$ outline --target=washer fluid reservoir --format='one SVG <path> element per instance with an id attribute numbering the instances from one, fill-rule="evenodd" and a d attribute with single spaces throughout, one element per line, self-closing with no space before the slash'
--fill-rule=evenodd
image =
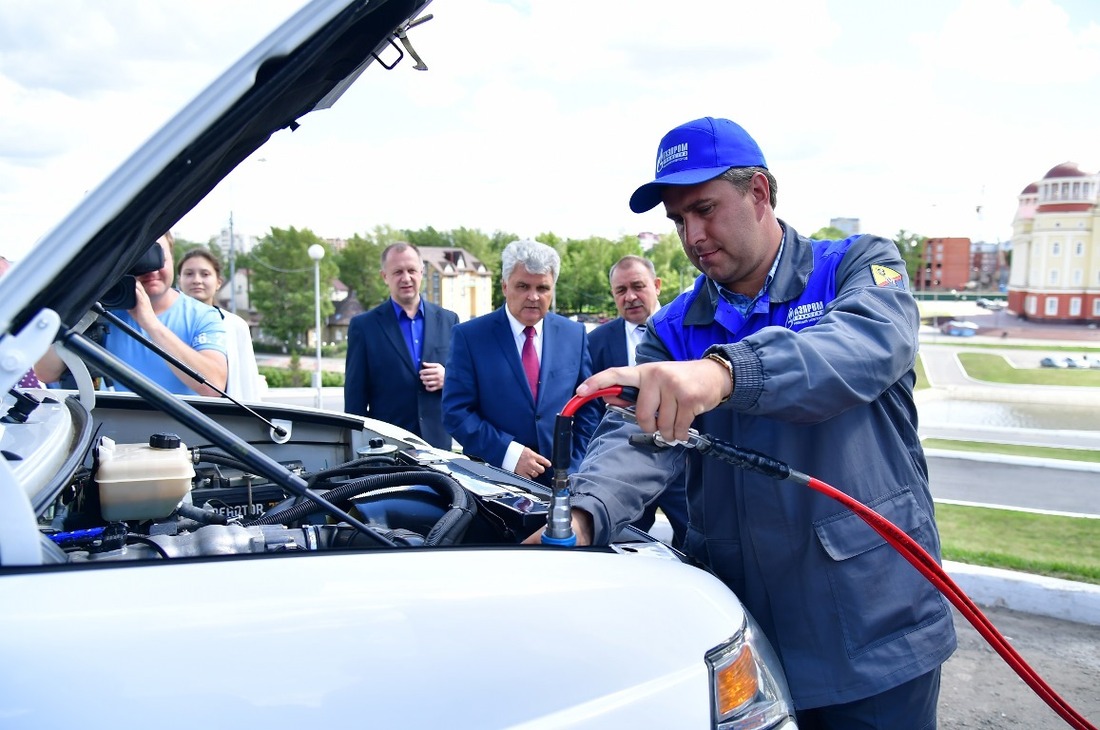
<path id="1" fill-rule="evenodd" d="M 158 433 L 151 436 L 148 444 L 119 444 L 104 435 L 98 447 L 98 465 L 95 477 L 99 486 L 102 517 L 106 520 L 142 520 L 166 518 L 189 492 L 195 474 L 190 452 L 175 434 Z"/>

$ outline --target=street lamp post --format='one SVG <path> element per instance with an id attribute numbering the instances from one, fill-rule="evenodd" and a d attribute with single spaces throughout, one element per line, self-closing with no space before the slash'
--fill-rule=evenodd
<path id="1" fill-rule="evenodd" d="M 316 392 L 316 408 L 323 408 L 321 354 L 321 341 L 322 337 L 321 324 L 320 275 L 319 268 L 320 262 L 325 254 L 324 248 L 319 244 L 312 244 L 308 250 L 308 255 L 314 261 L 315 277 L 315 299 L 316 327 L 315 331 L 316 349 L 316 368 L 313 375 Z"/>
<path id="2" fill-rule="evenodd" d="M 231 313 L 236 314 L 237 310 L 235 291 L 235 276 L 236 272 L 235 263 L 235 237 L 233 216 L 233 212 L 230 210 L 229 219 L 229 245 L 228 250 L 230 294 L 229 309 Z"/>

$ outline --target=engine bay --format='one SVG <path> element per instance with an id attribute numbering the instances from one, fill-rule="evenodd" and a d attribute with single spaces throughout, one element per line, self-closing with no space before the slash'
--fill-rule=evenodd
<path id="1" fill-rule="evenodd" d="M 355 519 L 342 521 L 314 499 L 292 492 L 223 447 L 205 442 L 199 432 L 170 420 L 133 394 L 99 393 L 91 410 L 73 393 L 43 390 L 27 392 L 38 404 L 27 408 L 24 421 L 4 426 L 3 449 L 34 507 L 47 564 L 155 560 L 390 547 L 427 548 L 461 545 L 515 545 L 546 523 L 550 490 L 490 465 L 428 446 L 415 437 L 381 423 L 341 414 L 277 405 L 259 407 L 267 421 L 217 399 L 193 398 L 190 405 L 232 432 L 306 484 L 306 488 Z M 665 547 L 645 534 L 628 529 L 621 541 Z M 5 413 L 15 410 L 11 394 L 4 399 Z M 279 425 L 280 435 L 265 427 L 268 421 Z"/>

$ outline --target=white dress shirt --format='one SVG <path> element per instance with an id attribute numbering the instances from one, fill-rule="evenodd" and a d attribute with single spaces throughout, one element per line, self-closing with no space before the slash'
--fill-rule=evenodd
<path id="1" fill-rule="evenodd" d="M 519 356 L 522 362 L 522 350 L 526 340 L 525 325 L 521 324 L 505 306 L 504 310 L 511 328 Z M 524 445 L 514 441 L 508 445 L 501 467 L 506 470 L 513 472 L 523 452 Z M 536 335 L 532 341 L 541 366 L 542 332 L 544 319 L 533 325 Z"/>

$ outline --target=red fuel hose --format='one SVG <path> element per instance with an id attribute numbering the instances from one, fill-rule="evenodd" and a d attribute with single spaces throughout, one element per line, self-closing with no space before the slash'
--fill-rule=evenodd
<path id="1" fill-rule="evenodd" d="M 806 477 L 805 485 L 842 503 L 854 512 L 901 554 L 945 596 L 949 599 L 1006 662 L 1038 696 L 1072 727 L 1078 730 L 1097 730 L 1091 723 L 1058 695 L 1020 655 L 975 604 L 928 553 L 902 530 L 862 503 L 828 484 L 812 477 Z M 802 483 L 792 470 L 790 478 L 797 483 Z"/>
<path id="2" fill-rule="evenodd" d="M 709 453 L 737 466 L 761 472 L 778 480 L 787 480 L 806 486 L 839 502 L 854 512 L 912 565 L 948 599 L 1027 685 L 1069 725 L 1077 730 L 1098 730 L 1089 721 L 1057 694 L 1021 656 L 976 605 L 942 568 L 932 556 L 907 534 L 884 517 L 854 498 L 822 481 L 791 469 L 788 465 L 761 454 L 702 436 L 703 446 L 696 446 L 701 453 Z M 628 400 L 636 400 L 637 389 L 614 386 L 583 396 L 574 396 L 563 409 L 559 417 L 572 417 L 581 405 L 598 397 L 620 396 Z"/>

